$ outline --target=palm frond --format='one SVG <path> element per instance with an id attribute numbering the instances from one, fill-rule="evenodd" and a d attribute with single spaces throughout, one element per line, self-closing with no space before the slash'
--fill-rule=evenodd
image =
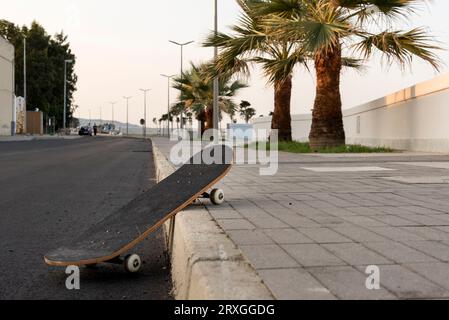
<path id="1" fill-rule="evenodd" d="M 400 31 L 384 32 L 374 35 L 368 34 L 364 36 L 362 41 L 355 45 L 355 50 L 360 53 L 366 58 L 371 57 L 375 49 L 380 51 L 390 64 L 396 61 L 403 67 L 412 63 L 414 57 L 420 58 L 428 62 L 431 66 L 437 70 L 439 70 L 441 65 L 441 61 L 434 51 L 437 50 L 441 50 L 441 48 L 435 44 L 433 39 L 428 36 L 427 30 L 420 28 L 416 28 L 406 32 Z"/>

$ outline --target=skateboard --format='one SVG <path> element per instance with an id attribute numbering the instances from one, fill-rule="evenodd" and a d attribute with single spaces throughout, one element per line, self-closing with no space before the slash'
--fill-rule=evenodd
<path id="1" fill-rule="evenodd" d="M 140 257 L 136 254 L 127 254 L 131 250 L 175 215 L 194 202 L 201 198 L 209 198 L 214 205 L 221 205 L 224 201 L 224 191 L 217 189 L 209 190 L 231 170 L 233 158 L 233 149 L 224 145 L 215 145 L 206 148 L 194 156 L 170 176 L 153 187 L 82 234 L 71 243 L 45 255 L 44 260 L 47 265 L 63 267 L 70 266 L 84 266 L 88 267 L 103 263 L 123 264 L 126 271 L 133 273 L 139 271 L 142 263 Z"/>

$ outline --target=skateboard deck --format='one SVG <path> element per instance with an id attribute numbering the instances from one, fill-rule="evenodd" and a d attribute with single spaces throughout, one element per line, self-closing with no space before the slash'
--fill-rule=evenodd
<path id="1" fill-rule="evenodd" d="M 67 245 L 45 255 L 44 260 L 50 266 L 74 266 L 93 265 L 104 262 L 109 262 L 119 258 L 141 242 L 148 236 L 159 228 L 167 221 L 204 194 L 225 176 L 232 168 L 233 151 L 230 147 L 223 145 L 216 145 L 207 148 L 198 153 L 174 173 L 132 201 L 80 235 L 80 237 Z M 211 156 L 218 160 L 211 164 Z"/>

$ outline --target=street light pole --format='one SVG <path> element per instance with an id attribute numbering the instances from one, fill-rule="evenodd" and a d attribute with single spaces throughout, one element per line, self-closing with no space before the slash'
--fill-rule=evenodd
<path id="1" fill-rule="evenodd" d="M 23 65 L 23 73 L 24 77 L 23 82 L 24 93 L 25 109 L 24 107 L 25 114 L 26 116 L 27 104 L 27 65 L 26 61 L 27 49 L 27 44 L 26 37 L 24 37 L 23 42 Z"/>
<path id="2" fill-rule="evenodd" d="M 126 96 L 122 97 L 126 100 L 126 105 L 127 115 L 126 119 L 127 123 L 127 136 L 129 136 L 129 101 L 132 97 L 131 96 L 127 97 Z"/>
<path id="3" fill-rule="evenodd" d="M 110 102 L 112 109 L 112 125 L 116 125 L 114 123 L 114 107 L 117 102 Z M 115 130 L 115 127 L 114 128 Z"/>
<path id="4" fill-rule="evenodd" d="M 214 78 L 213 85 L 213 128 L 216 130 L 220 129 L 219 128 L 219 109 L 218 105 L 219 101 L 219 81 L 218 76 Z M 214 24 L 215 36 L 219 35 L 218 34 L 218 0 L 214 0 L 215 4 Z M 218 57 L 218 48 L 219 47 L 215 46 L 214 51 L 214 60 L 216 64 Z"/>
<path id="5" fill-rule="evenodd" d="M 151 89 L 140 89 L 144 94 L 144 119 L 145 123 L 144 128 L 144 138 L 148 137 L 147 136 L 147 92 L 151 91 Z"/>
<path id="6" fill-rule="evenodd" d="M 66 121 L 67 115 L 66 117 L 67 111 L 67 64 L 69 63 L 73 63 L 73 60 L 65 60 L 64 63 L 64 101 L 63 120 L 63 128 L 65 131 L 66 127 Z"/>
<path id="7" fill-rule="evenodd" d="M 167 105 L 168 113 L 167 112 L 168 120 L 168 137 L 170 137 L 170 113 L 171 115 L 170 108 L 170 80 L 176 75 L 168 75 L 162 74 L 160 75 L 166 78 L 167 78 L 168 82 L 168 101 Z"/>
<path id="8" fill-rule="evenodd" d="M 191 41 L 183 43 L 179 43 L 175 41 L 169 40 L 172 43 L 176 45 L 180 46 L 181 50 L 181 69 L 180 78 L 182 83 L 183 77 L 183 52 L 184 46 L 186 46 L 194 42 L 195 41 Z M 184 129 L 184 110 L 181 110 L 181 129 Z M 181 96 L 180 94 L 181 99 L 181 103 L 183 106 L 182 88 L 180 90 L 181 92 Z"/>

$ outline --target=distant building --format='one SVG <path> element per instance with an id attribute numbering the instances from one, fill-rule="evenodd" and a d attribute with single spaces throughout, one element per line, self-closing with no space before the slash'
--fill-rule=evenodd
<path id="1" fill-rule="evenodd" d="M 25 134 L 26 132 L 26 112 L 25 99 L 22 97 L 16 97 L 15 102 L 15 115 L 13 116 L 13 120 L 14 118 L 16 122 L 16 133 L 19 134 Z"/>
<path id="2" fill-rule="evenodd" d="M 0 36 L 0 135 L 13 135 L 15 132 L 15 122 L 14 118 L 15 110 L 14 81 L 14 46 Z"/>

